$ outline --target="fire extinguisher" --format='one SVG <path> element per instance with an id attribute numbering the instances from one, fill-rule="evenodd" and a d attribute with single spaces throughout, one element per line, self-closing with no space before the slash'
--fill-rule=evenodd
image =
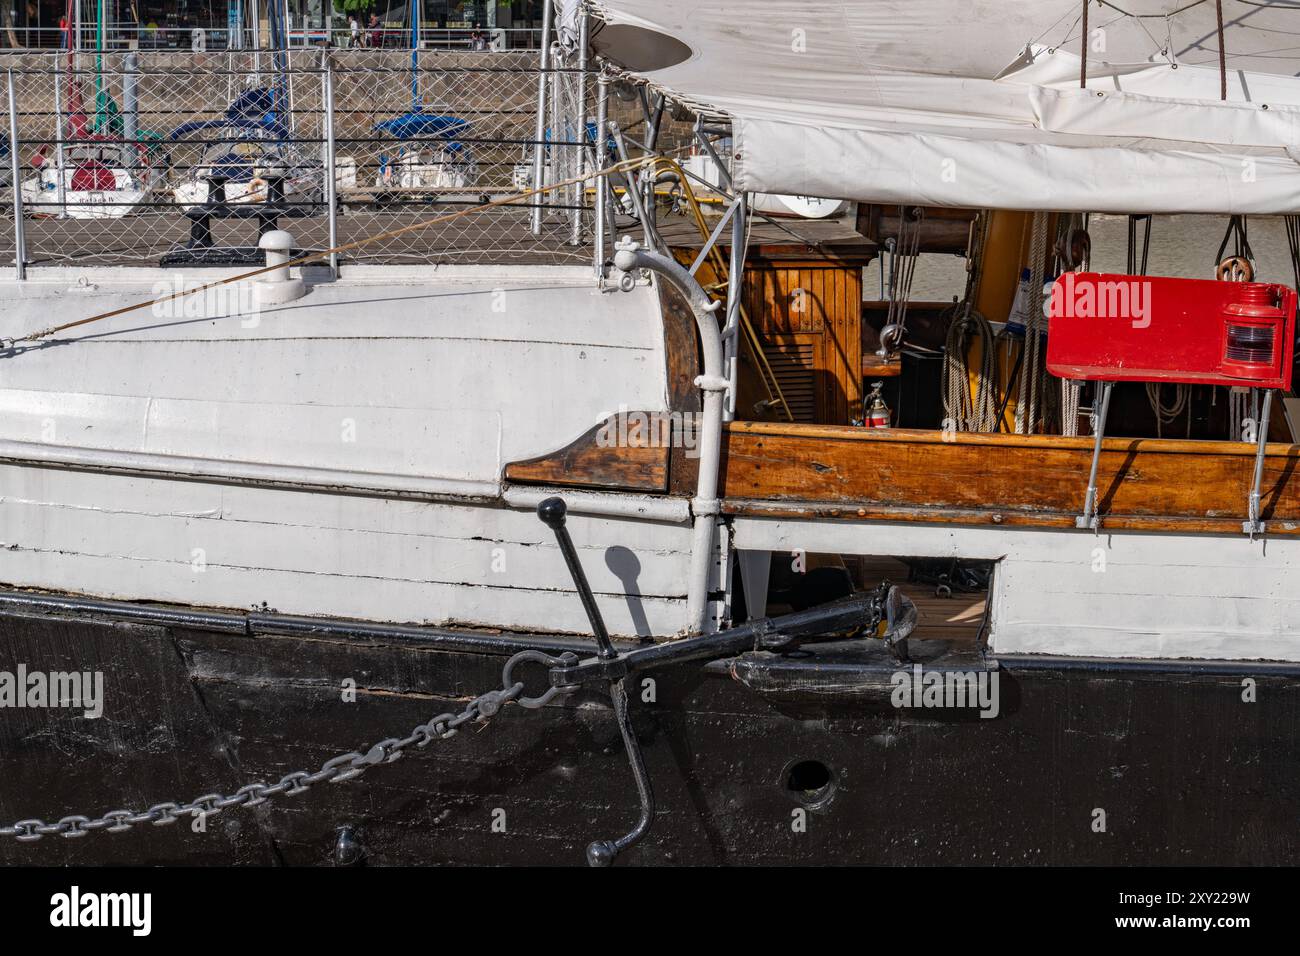
<path id="1" fill-rule="evenodd" d="M 891 428 L 892 413 L 881 394 L 885 382 L 879 381 L 873 383 L 871 392 L 864 401 L 865 408 L 864 425 L 868 428 Z"/>

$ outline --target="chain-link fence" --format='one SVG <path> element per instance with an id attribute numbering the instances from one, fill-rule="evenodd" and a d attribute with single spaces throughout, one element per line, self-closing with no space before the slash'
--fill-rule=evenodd
<path id="1" fill-rule="evenodd" d="M 540 127 L 542 175 L 551 183 L 579 176 L 598 160 L 591 115 L 595 84 L 579 70 L 564 65 L 541 73 L 532 54 L 285 52 L 42 54 L 0 56 L 6 86 L 11 83 L 15 110 L 1 97 L 0 145 L 9 139 L 18 163 L 17 197 L 6 156 L 4 201 L 16 210 L 0 228 L 0 261 L 13 262 L 17 240 L 14 218 L 20 218 L 27 264 L 105 264 L 236 263 L 255 260 L 258 235 L 271 228 L 287 229 L 301 250 L 319 250 L 380 237 L 345 251 L 343 262 L 590 263 L 591 187 L 572 186 L 512 205 L 448 217 L 531 188 Z M 395 236 L 385 234 L 436 218 L 444 221 Z M 548 105 L 538 124 L 538 88 L 546 87 Z"/>

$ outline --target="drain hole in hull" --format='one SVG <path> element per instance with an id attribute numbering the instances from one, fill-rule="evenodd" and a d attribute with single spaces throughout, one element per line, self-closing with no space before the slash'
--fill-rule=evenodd
<path id="1" fill-rule="evenodd" d="M 807 807 L 817 806 L 826 802 L 834 791 L 834 778 L 829 768 L 819 761 L 807 760 L 795 763 L 788 768 L 785 777 L 785 788 L 795 800 Z"/>

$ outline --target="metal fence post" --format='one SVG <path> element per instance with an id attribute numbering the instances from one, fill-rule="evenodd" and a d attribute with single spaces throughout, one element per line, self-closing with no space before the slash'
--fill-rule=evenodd
<path id="1" fill-rule="evenodd" d="M 62 56 L 55 59 L 54 84 L 54 100 L 56 116 L 56 194 L 59 206 L 58 218 L 62 219 L 67 218 L 65 160 L 65 143 L 64 136 L 65 128 L 61 89 L 63 80 L 61 63 Z"/>
<path id="2" fill-rule="evenodd" d="M 535 127 L 532 184 L 533 190 L 539 190 L 543 187 L 544 164 L 544 142 L 546 126 L 547 71 L 549 67 L 549 45 L 553 7 L 553 0 L 545 0 L 543 8 L 543 18 L 537 94 L 537 115 Z M 542 219 L 541 198 L 540 194 L 535 194 L 531 199 L 533 206 L 531 227 L 534 235 L 540 235 Z"/>
<path id="3" fill-rule="evenodd" d="M 596 176 L 595 181 L 596 188 L 594 234 L 594 266 L 597 283 L 603 281 L 606 243 L 606 192 L 609 185 L 605 176 Z M 605 166 L 604 160 L 607 153 L 605 146 L 608 137 L 607 124 L 607 112 L 608 80 L 603 74 L 597 78 L 597 110 L 594 148 L 593 171 L 599 171 Z"/>
<path id="4" fill-rule="evenodd" d="M 324 189 L 328 212 L 328 242 L 331 249 L 337 247 L 337 199 L 336 148 L 334 118 L 334 90 L 331 58 L 326 53 L 323 58 L 324 62 L 323 80 L 323 98 L 325 145 L 325 178 Z M 339 260 L 337 252 L 330 252 L 329 263 L 332 277 L 337 279 L 339 272 Z"/>
<path id="5" fill-rule="evenodd" d="M 7 98 L 9 114 L 10 168 L 12 179 L 12 190 L 14 221 L 15 273 L 18 280 L 26 279 L 26 268 L 25 228 L 21 187 L 20 140 L 18 135 L 17 106 L 14 74 L 11 68 L 7 73 Z"/>
<path id="6" fill-rule="evenodd" d="M 579 73 L 577 78 L 576 105 L 577 135 L 576 140 L 580 145 L 574 150 L 577 158 L 574 175 L 582 175 L 586 150 L 585 146 L 587 125 L 586 103 L 589 35 L 589 15 L 584 7 L 580 16 L 578 63 Z M 574 189 L 574 201 L 571 219 L 571 245 L 578 246 L 582 241 L 582 219 L 586 193 L 586 180 L 581 180 Z"/>

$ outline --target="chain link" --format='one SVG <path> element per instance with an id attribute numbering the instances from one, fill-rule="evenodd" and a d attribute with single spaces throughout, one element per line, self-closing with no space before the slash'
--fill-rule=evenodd
<path id="1" fill-rule="evenodd" d="M 208 817 L 233 807 L 254 807 L 276 797 L 298 795 L 323 782 L 340 783 L 355 779 L 371 767 L 397 761 L 411 745 L 422 748 L 434 740 L 446 740 L 456 735 L 461 727 L 473 722 L 486 723 L 511 701 L 528 710 L 537 710 L 559 695 L 573 692 L 577 686 L 551 687 L 539 697 L 525 697 L 523 683 L 512 678 L 515 665 L 529 661 L 551 668 L 576 664 L 578 656 L 567 652 L 556 657 L 530 649 L 512 656 L 503 668 L 502 688 L 488 691 L 470 700 L 460 712 L 439 714 L 401 738 L 390 738 L 377 742 L 364 752 L 350 751 L 327 759 L 315 773 L 300 770 L 284 775 L 277 784 L 254 783 L 241 787 L 229 796 L 211 792 L 180 804 L 169 802 L 156 804 L 145 811 L 113 810 L 95 818 L 70 814 L 51 824 L 39 819 L 21 820 L 10 826 L 0 826 L 0 837 L 12 837 L 20 842 L 33 842 L 51 834 L 75 839 L 96 831 L 123 832 L 146 822 L 158 826 L 172 824 L 185 817 Z"/>

